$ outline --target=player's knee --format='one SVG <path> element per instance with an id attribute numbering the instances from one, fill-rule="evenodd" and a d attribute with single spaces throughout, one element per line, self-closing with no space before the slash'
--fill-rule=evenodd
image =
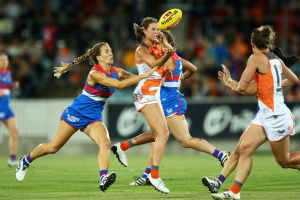
<path id="1" fill-rule="evenodd" d="M 101 147 L 109 149 L 111 145 L 111 142 L 109 138 L 105 138 L 104 140 L 103 138 L 99 146 L 101 146 Z"/>
<path id="2" fill-rule="evenodd" d="M 19 135 L 17 131 L 12 133 L 11 132 L 10 136 L 14 141 L 18 141 L 20 136 Z"/>
<path id="3" fill-rule="evenodd" d="M 48 153 L 53 154 L 54 154 L 59 151 L 60 148 L 57 146 L 52 146 L 47 144 L 48 146 Z"/>
<path id="4" fill-rule="evenodd" d="M 162 127 L 157 127 L 153 130 L 152 131 L 154 135 L 154 138 L 160 138 L 162 140 L 168 140 L 169 136 L 169 132 L 167 127 L 161 126 Z"/>
<path id="5" fill-rule="evenodd" d="M 241 155 L 245 156 L 253 154 L 252 153 L 252 149 L 250 145 L 243 145 L 243 144 L 239 146 L 237 154 L 241 156 Z"/>

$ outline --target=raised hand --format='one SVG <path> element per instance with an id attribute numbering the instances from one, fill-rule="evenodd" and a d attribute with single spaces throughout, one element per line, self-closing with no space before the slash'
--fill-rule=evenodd
<path id="1" fill-rule="evenodd" d="M 232 81 L 229 70 L 228 69 L 223 63 L 222 65 L 221 65 L 223 69 L 222 71 L 218 71 L 218 79 L 220 79 L 223 84 L 228 87 L 231 87 L 230 83 L 232 82 Z"/>
<path id="2" fill-rule="evenodd" d="M 163 73 L 164 77 L 171 78 L 173 78 L 173 75 L 172 70 L 168 69 L 165 69 Z"/>

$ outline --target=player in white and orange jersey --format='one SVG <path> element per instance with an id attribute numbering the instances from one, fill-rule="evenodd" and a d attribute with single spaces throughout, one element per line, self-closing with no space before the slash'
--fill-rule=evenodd
<path id="1" fill-rule="evenodd" d="M 191 63 L 174 53 L 163 66 L 170 71 L 172 75 L 166 76 L 160 90 L 160 97 L 161 103 L 165 116 L 169 130 L 173 135 L 175 140 L 179 142 L 182 147 L 194 149 L 198 151 L 207 153 L 218 159 L 223 167 L 229 157 L 229 153 L 225 151 L 221 151 L 208 142 L 204 139 L 191 136 L 188 128 L 188 124 L 186 120 L 185 115 L 187 108 L 187 104 L 183 94 L 181 94 L 180 89 L 181 81 L 188 78 L 197 71 L 197 67 Z M 119 144 L 124 154 L 130 149 L 138 145 L 153 142 L 155 141 L 151 132 L 146 132 L 144 133 L 132 138 L 115 144 L 113 148 L 117 149 Z M 152 162 L 152 158 L 150 154 L 146 168 L 143 174 L 135 179 L 130 185 L 133 186 L 141 186 L 148 185 L 147 178 L 151 170 Z M 175 48 L 175 38 L 170 31 L 162 31 L 162 33 L 169 43 Z"/>
<path id="2" fill-rule="evenodd" d="M 153 160 L 151 170 L 151 172 L 148 177 L 151 184 L 159 191 L 165 193 L 169 193 L 169 189 L 165 185 L 161 179 L 159 173 L 159 167 L 166 143 L 169 137 L 169 133 L 166 120 L 162 108 L 159 97 L 161 84 L 162 82 L 164 68 L 162 67 L 146 79 L 141 80 L 133 93 L 134 97 L 134 103 L 138 111 L 142 112 L 144 116 L 149 124 L 154 139 L 155 137 L 153 156 Z M 137 41 L 139 45 L 136 50 L 135 55 L 135 62 L 140 75 L 146 71 L 154 67 L 163 65 L 175 51 L 165 38 L 160 41 L 158 37 L 159 34 L 157 20 L 154 18 L 148 17 L 143 19 L 140 26 L 134 23 L 134 28 Z M 120 145 L 116 146 L 114 145 L 111 149 L 123 165 L 127 167 L 128 163 L 120 150 Z M 165 50 L 162 49 L 159 42 L 162 42 L 166 48 Z"/>
<path id="3" fill-rule="evenodd" d="M 269 140 L 272 150 L 278 164 L 284 168 L 289 168 L 300 169 L 300 152 L 289 152 L 290 135 L 294 134 L 295 121 L 288 107 L 285 105 L 282 91 L 282 87 L 290 86 L 299 82 L 297 76 L 274 54 L 270 50 L 273 45 L 275 34 L 272 28 L 266 25 L 254 29 L 251 36 L 251 41 L 253 53 L 249 58 L 245 69 L 239 82 L 232 80 L 228 70 L 223 64 L 223 71 L 219 73 L 219 78 L 224 85 L 237 92 L 250 95 L 256 94 L 258 101 L 258 111 L 255 117 L 250 124 L 241 137 L 239 142 L 235 150 L 226 164 L 218 178 L 212 179 L 205 177 L 202 180 L 203 184 L 208 187 L 212 193 L 216 193 L 226 178 L 235 169 L 237 170 L 234 182 L 227 191 L 211 195 L 215 199 L 240 199 L 240 191 L 243 184 L 246 180 L 252 169 L 252 155 L 257 148 L 267 140 Z M 287 78 L 282 79 L 282 74 Z"/>

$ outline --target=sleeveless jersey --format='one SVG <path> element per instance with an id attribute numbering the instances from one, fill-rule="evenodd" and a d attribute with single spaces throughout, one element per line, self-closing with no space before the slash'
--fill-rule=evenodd
<path id="1" fill-rule="evenodd" d="M 107 98 L 108 98 L 115 92 L 115 88 L 109 87 L 104 86 L 100 84 L 96 84 L 95 86 L 91 86 L 86 82 L 84 88 L 82 92 L 71 104 L 68 108 L 66 108 L 61 117 L 61 120 L 64 120 L 68 124 L 74 128 L 84 130 L 85 127 L 94 122 L 98 121 L 102 121 L 103 117 L 102 115 Z M 100 65 L 95 65 L 92 69 L 100 72 L 104 74 L 105 76 L 116 79 L 120 79 L 119 78 L 118 74 L 115 68 L 111 67 L 110 72 L 106 72 Z"/>
<path id="2" fill-rule="evenodd" d="M 81 94 L 74 100 L 70 106 L 70 107 L 78 112 L 87 116 L 92 116 L 97 114 L 98 113 L 102 113 L 103 109 L 103 107 L 107 99 L 115 92 L 115 88 L 109 87 L 104 86 L 100 84 L 96 84 L 95 86 L 88 85 L 87 81 L 83 90 Z M 115 79 L 119 79 L 119 77 L 117 71 L 112 66 L 110 69 L 110 73 L 106 72 L 100 65 L 93 65 L 95 66 L 91 69 L 102 72 L 105 76 L 110 77 Z"/>
<path id="3" fill-rule="evenodd" d="M 263 52 L 269 60 L 269 65 L 267 74 L 261 74 L 257 72 L 255 74 L 255 79 L 257 86 L 257 96 L 259 109 L 262 113 L 265 116 L 280 115 L 286 113 L 287 108 L 284 102 L 282 87 L 282 61 L 274 54 L 270 52 Z"/>
<path id="4" fill-rule="evenodd" d="M 0 121 L 9 119 L 10 118 L 15 116 L 9 104 L 10 102 L 10 93 L 12 85 L 12 79 L 11 75 L 10 70 L 6 69 L 0 69 L 0 92 L 4 93 L 4 96 L 0 96 Z"/>
<path id="5" fill-rule="evenodd" d="M 159 95 L 159 90 L 161 86 L 163 71 L 164 71 L 163 67 L 161 67 L 155 72 L 147 78 L 144 79 L 139 82 L 134 92 L 134 95 L 139 96 L 147 95 L 148 96 L 155 96 Z M 160 46 L 161 45 L 155 44 L 156 45 L 150 47 L 144 43 L 140 44 L 147 48 L 152 55 L 156 55 L 153 57 L 157 58 L 161 57 L 164 53 Z M 145 63 L 139 63 L 141 64 L 136 64 L 139 74 L 142 74 L 151 69 L 152 68 Z"/>
<path id="6" fill-rule="evenodd" d="M 179 89 L 179 88 L 181 84 L 181 79 L 180 79 L 182 72 L 182 63 L 179 57 L 175 52 L 172 56 L 172 59 L 176 65 L 175 69 L 172 70 L 172 77 L 165 77 L 165 79 L 162 87 L 173 87 Z"/>
<path id="7" fill-rule="evenodd" d="M 10 94 L 11 89 L 12 85 L 12 79 L 10 70 L 6 69 L 0 69 L 0 91 L 4 93 L 7 96 L 11 95 Z"/>
<path id="8" fill-rule="evenodd" d="M 106 99 L 110 97 L 115 91 L 116 89 L 111 87 L 107 87 L 100 84 L 97 84 L 94 86 L 89 85 L 86 80 L 84 88 L 82 92 L 83 95 L 87 96 L 92 99 L 96 101 L 106 101 Z M 110 68 L 110 73 L 109 73 L 103 69 L 104 68 L 99 65 L 94 65 L 94 67 L 92 69 L 103 73 L 105 76 L 116 79 L 120 79 L 119 78 L 118 74 L 115 68 L 113 67 Z"/>

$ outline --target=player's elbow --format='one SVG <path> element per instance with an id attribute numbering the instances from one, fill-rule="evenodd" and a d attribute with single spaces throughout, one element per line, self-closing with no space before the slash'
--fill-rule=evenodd
<path id="1" fill-rule="evenodd" d="M 192 72 L 193 73 L 194 73 L 198 72 L 198 68 L 196 67 L 195 67 L 191 70 Z"/>
<path id="2" fill-rule="evenodd" d="M 297 77 L 295 77 L 294 81 L 293 79 L 293 84 L 298 84 L 299 82 L 299 78 Z"/>

